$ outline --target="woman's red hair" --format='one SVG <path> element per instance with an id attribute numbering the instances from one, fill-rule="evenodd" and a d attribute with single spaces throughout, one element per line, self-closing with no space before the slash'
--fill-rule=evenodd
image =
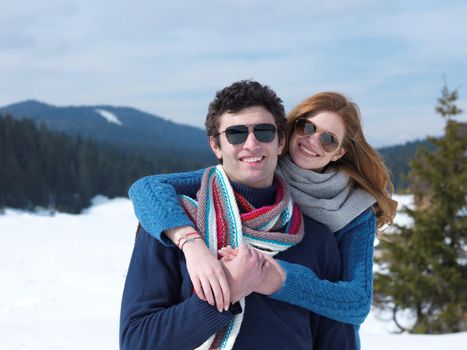
<path id="1" fill-rule="evenodd" d="M 346 172 L 353 181 L 353 185 L 362 188 L 377 198 L 374 207 L 377 219 L 378 229 L 385 224 L 391 224 L 396 213 L 398 203 L 391 198 L 394 191 L 394 187 L 390 179 L 389 172 L 378 152 L 368 144 L 364 136 L 361 124 L 359 109 L 357 105 L 347 99 L 344 95 L 334 92 L 320 92 L 306 99 L 293 109 L 288 115 L 286 133 L 288 141 L 294 131 L 295 121 L 300 118 L 313 116 L 324 111 L 336 112 L 342 119 L 346 128 L 344 139 L 341 145 L 346 151 L 343 157 L 336 161 L 327 165 Z"/>

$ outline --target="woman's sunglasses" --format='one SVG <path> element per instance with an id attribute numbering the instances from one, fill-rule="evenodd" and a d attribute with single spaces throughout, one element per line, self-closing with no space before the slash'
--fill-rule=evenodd
<path id="1" fill-rule="evenodd" d="M 260 142 L 264 143 L 268 143 L 273 141 L 276 135 L 276 129 L 275 125 L 267 123 L 262 123 L 258 124 L 240 125 L 235 125 L 227 127 L 224 131 L 218 133 L 216 136 L 218 136 L 224 132 L 228 142 L 233 145 L 237 145 L 242 144 L 247 140 L 249 133 L 249 129 L 252 128 L 255 138 Z"/>
<path id="2" fill-rule="evenodd" d="M 319 139 L 320 143 L 324 150 L 329 153 L 337 150 L 340 145 L 338 140 L 336 136 L 329 132 L 319 129 L 314 123 L 309 120 L 305 118 L 301 118 L 296 120 L 294 128 L 295 132 L 302 136 L 307 135 L 305 136 L 310 136 L 316 133 L 320 134 L 319 135 Z"/>

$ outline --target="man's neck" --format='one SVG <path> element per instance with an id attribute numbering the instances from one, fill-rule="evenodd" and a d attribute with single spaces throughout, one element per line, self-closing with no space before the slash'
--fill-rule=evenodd
<path id="1" fill-rule="evenodd" d="M 276 186 L 274 182 L 270 187 L 258 189 L 259 188 L 254 188 L 238 183 L 231 181 L 232 188 L 243 197 L 252 205 L 257 208 L 274 204 L 276 195 Z"/>

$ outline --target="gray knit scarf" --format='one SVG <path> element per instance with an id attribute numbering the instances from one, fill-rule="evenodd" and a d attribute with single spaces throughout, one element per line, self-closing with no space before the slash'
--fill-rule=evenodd
<path id="1" fill-rule="evenodd" d="M 318 173 L 313 171 L 300 168 L 292 161 L 288 154 L 279 163 L 276 172 L 284 178 L 289 185 L 295 203 L 299 205 L 303 213 L 320 222 L 329 227 L 332 232 L 338 231 L 376 202 L 376 200 L 371 194 L 364 190 L 353 186 L 348 175 L 341 171 L 328 170 L 323 173 Z"/>

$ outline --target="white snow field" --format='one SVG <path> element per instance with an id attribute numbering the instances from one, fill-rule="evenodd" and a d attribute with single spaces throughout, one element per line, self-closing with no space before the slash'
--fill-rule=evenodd
<path id="1" fill-rule="evenodd" d="M 80 216 L 60 213 L 50 216 L 46 213 L 29 213 L 8 209 L 0 217 L 0 349 L 4 350 L 105 349 L 118 349 L 118 333 L 120 302 L 125 277 L 132 249 L 137 222 L 130 201 L 122 198 L 109 201 L 97 196 L 92 207 Z M 467 333 L 436 336 L 422 335 L 398 335 L 388 332 L 395 327 L 390 323 L 379 320 L 373 311 L 361 329 L 362 349 L 382 350 L 387 349 L 396 350 L 467 349 Z"/>

